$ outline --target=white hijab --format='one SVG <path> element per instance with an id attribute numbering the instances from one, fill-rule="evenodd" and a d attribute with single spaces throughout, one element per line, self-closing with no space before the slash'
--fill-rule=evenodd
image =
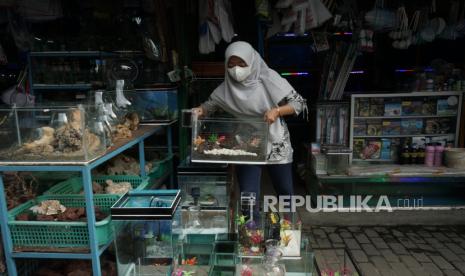
<path id="1" fill-rule="evenodd" d="M 269 68 L 258 53 L 253 48 L 248 42 L 238 41 L 229 45 L 225 53 L 225 80 L 214 91 L 210 97 L 224 110 L 238 117 L 262 117 L 266 111 L 274 107 L 294 90 L 290 84 L 275 71 Z M 244 60 L 251 69 L 251 73 L 246 80 L 242 82 L 238 82 L 231 78 L 227 70 L 227 65 L 231 56 L 236 56 Z"/>

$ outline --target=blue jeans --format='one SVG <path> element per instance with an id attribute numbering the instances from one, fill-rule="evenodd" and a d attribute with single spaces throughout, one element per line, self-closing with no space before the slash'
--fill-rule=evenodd
<path id="1" fill-rule="evenodd" d="M 237 175 L 240 188 L 240 192 L 255 192 L 257 199 L 260 199 L 260 185 L 262 169 L 267 169 L 273 186 L 278 196 L 283 195 L 287 196 L 291 196 L 294 194 L 293 187 L 292 163 L 286 164 L 260 165 L 237 165 L 236 168 Z"/>

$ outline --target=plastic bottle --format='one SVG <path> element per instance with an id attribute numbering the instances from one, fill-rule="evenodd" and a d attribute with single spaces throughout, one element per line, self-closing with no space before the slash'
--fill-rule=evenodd
<path id="1" fill-rule="evenodd" d="M 420 146 L 418 150 L 417 160 L 417 164 L 424 164 L 425 162 L 425 148 L 424 146 Z"/>
<path id="2" fill-rule="evenodd" d="M 437 167 L 442 165 L 442 161 L 444 149 L 444 146 L 442 144 L 438 143 L 435 145 L 434 162 L 434 166 L 436 166 Z"/>
<path id="3" fill-rule="evenodd" d="M 428 143 L 426 147 L 425 154 L 425 165 L 429 167 L 433 167 L 434 165 L 435 151 L 435 147 L 432 143 Z"/>
<path id="4" fill-rule="evenodd" d="M 410 164 L 410 152 L 409 147 L 407 143 L 405 143 L 401 152 L 400 160 L 400 164 L 404 165 L 409 164 Z"/>
<path id="5" fill-rule="evenodd" d="M 410 155 L 410 164 L 417 164 L 418 152 L 418 148 L 416 144 L 413 144 L 411 148 Z"/>

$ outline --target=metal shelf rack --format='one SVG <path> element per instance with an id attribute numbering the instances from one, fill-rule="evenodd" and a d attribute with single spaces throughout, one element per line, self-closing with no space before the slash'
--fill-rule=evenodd
<path id="1" fill-rule="evenodd" d="M 59 172 L 57 171 L 79 172 L 82 176 L 82 181 L 86 205 L 87 222 L 89 234 L 89 253 L 35 252 L 15 252 L 13 246 L 11 235 L 8 224 L 8 212 L 2 174 L 0 174 L 0 225 L 4 247 L 5 258 L 9 276 L 14 276 L 18 275 L 18 270 L 14 259 L 26 259 L 30 258 L 41 259 L 86 259 L 92 261 L 93 276 L 101 276 L 100 255 L 105 251 L 112 241 L 105 245 L 100 247 L 98 246 L 95 227 L 96 223 L 93 198 L 91 170 L 96 167 L 132 147 L 138 144 L 140 169 L 142 178 L 146 176 L 145 163 L 144 140 L 165 128 L 166 132 L 168 154 L 172 156 L 172 129 L 173 121 L 168 124 L 146 125 L 141 125 L 139 129 L 133 133 L 133 139 L 117 141 L 114 146 L 108 149 L 106 153 L 89 161 L 75 162 L 0 162 L 0 173 L 8 171 L 42 171 Z M 173 184 L 172 167 L 169 175 L 171 187 Z M 165 175 L 164 180 L 169 176 Z"/>

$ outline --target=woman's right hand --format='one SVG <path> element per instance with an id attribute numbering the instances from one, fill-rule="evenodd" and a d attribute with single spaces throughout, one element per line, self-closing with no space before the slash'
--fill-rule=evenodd
<path id="1" fill-rule="evenodd" d="M 199 107 L 193 108 L 192 109 L 192 114 L 197 116 L 198 117 L 202 117 L 204 114 L 203 108 L 200 105 Z"/>

